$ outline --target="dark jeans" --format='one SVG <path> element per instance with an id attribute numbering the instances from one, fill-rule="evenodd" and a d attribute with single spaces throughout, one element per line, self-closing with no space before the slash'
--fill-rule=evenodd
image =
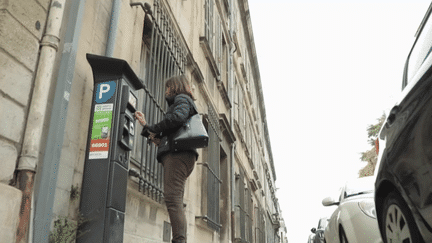
<path id="1" fill-rule="evenodd" d="M 196 155 L 188 151 L 180 152 L 170 153 L 162 157 L 162 162 L 164 169 L 164 191 L 165 201 L 168 211 L 171 223 L 173 237 L 172 242 L 186 242 L 187 225 L 183 200 L 185 184 L 187 178 L 193 171 L 196 159 Z"/>

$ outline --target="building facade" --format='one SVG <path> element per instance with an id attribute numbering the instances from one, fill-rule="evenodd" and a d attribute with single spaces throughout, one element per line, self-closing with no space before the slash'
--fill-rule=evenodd
<path id="1" fill-rule="evenodd" d="M 188 242 L 248 242 L 265 243 L 286 242 L 286 232 L 276 194 L 276 176 L 266 119 L 266 114 L 248 4 L 247 0 L 149 0 L 145 1 L 123 0 L 16 0 L 12 1 L 0 0 L 0 165 L 0 204 L 6 206 L 0 208 L 0 242 L 48 242 L 49 236 L 61 238 L 60 231 L 72 233 L 63 243 L 80 235 L 79 226 L 82 222 L 79 209 L 89 129 L 90 113 L 94 89 L 92 71 L 86 57 L 88 53 L 125 60 L 146 87 L 138 92 L 138 109 L 144 112 L 149 124 L 157 122 L 163 114 L 166 105 L 164 99 L 164 80 L 173 75 L 184 75 L 190 84 L 209 136 L 209 147 L 199 150 L 199 157 L 194 170 L 187 182 L 184 198 L 188 227 Z M 170 242 L 170 222 L 163 200 L 163 170 L 155 157 L 156 148 L 140 136 L 135 136 L 134 148 L 131 152 L 127 187 L 123 242 Z M 142 127 L 136 122 L 137 134 Z"/>

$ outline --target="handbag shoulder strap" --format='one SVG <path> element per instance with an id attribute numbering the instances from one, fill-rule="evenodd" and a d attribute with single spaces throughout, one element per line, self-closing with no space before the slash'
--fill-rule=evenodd
<path id="1" fill-rule="evenodd" d="M 193 116 L 194 115 L 199 113 L 197 108 L 194 102 L 188 95 L 184 94 L 180 94 L 177 96 L 181 97 L 186 98 L 188 101 L 192 106 L 195 112 L 191 113 L 189 117 Z"/>

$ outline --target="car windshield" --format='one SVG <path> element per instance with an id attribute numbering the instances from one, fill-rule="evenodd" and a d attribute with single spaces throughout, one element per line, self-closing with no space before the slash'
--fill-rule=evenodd
<path id="1" fill-rule="evenodd" d="M 318 229 L 324 229 L 326 227 L 328 219 L 327 218 L 323 218 L 319 220 Z"/>
<path id="2" fill-rule="evenodd" d="M 374 191 L 374 186 L 375 178 L 373 177 L 364 177 L 353 181 L 347 182 L 345 189 L 345 198 L 347 197 L 364 194 L 371 193 Z"/>

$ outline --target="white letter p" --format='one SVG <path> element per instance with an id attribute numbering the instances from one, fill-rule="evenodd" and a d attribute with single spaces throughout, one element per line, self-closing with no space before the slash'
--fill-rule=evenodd
<path id="1" fill-rule="evenodd" d="M 102 98 L 103 93 L 107 93 L 110 89 L 110 85 L 108 84 L 101 84 L 100 89 L 99 95 L 99 99 L 103 99 Z"/>

